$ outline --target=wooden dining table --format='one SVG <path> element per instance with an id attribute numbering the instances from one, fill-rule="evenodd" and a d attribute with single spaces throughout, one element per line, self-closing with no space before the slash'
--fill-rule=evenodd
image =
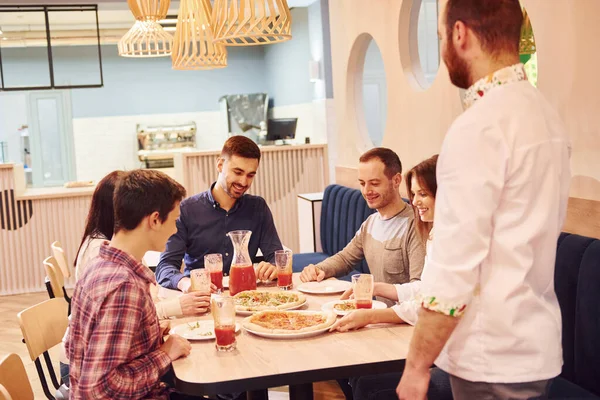
<path id="1" fill-rule="evenodd" d="M 248 399 L 266 399 L 267 388 L 289 386 L 290 400 L 313 399 L 312 383 L 314 382 L 399 371 L 403 368 L 413 330 L 409 324 L 378 324 L 354 331 L 342 333 L 324 333 L 313 337 L 298 339 L 270 339 L 253 335 L 242 328 L 236 336 L 237 348 L 231 352 L 217 352 L 214 340 L 202 341 L 193 341 L 190 355 L 173 362 L 176 390 L 189 395 L 209 395 L 248 392 Z M 322 305 L 340 297 L 338 293 L 331 295 L 321 295 L 305 294 L 307 301 L 302 310 L 320 310 Z M 211 313 L 199 316 L 171 319 L 171 326 L 198 320 L 212 320 Z M 178 296 L 180 292 L 159 288 L 158 297 Z M 276 285 L 259 285 L 258 290 L 279 291 Z M 298 272 L 293 277 L 294 291 L 301 283 Z M 240 324 L 245 317 L 237 315 L 236 319 Z"/>

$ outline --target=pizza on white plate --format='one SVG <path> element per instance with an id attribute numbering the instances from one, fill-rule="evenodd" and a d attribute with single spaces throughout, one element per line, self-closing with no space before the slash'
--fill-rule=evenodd
<path id="1" fill-rule="evenodd" d="M 292 334 L 310 332 L 326 329 L 333 325 L 336 320 L 336 316 L 333 312 L 311 311 L 262 311 L 244 319 L 243 325 L 247 330 L 274 334 Z"/>
<path id="2" fill-rule="evenodd" d="M 282 291 L 274 292 L 255 290 L 250 290 L 248 291 L 240 292 L 233 296 L 236 304 L 236 311 L 252 311 L 279 310 L 288 309 L 300 306 L 306 302 L 306 298 L 303 294 L 295 292 L 284 292 Z"/>
<path id="3" fill-rule="evenodd" d="M 347 312 L 351 311 L 356 310 L 356 302 L 353 300 L 349 300 L 347 301 L 341 301 L 335 304 L 334 303 L 333 309 L 342 312 Z"/>

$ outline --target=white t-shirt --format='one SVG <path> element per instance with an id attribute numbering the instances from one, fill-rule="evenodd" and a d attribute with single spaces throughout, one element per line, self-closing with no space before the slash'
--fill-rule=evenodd
<path id="1" fill-rule="evenodd" d="M 403 284 L 396 284 L 394 285 L 396 289 L 398 298 L 398 304 L 394 305 L 392 308 L 402 320 L 411 325 L 415 325 L 418 318 L 418 312 L 421 307 L 420 294 L 421 280 L 415 281 Z M 426 245 L 426 253 L 423 271 L 427 268 L 427 255 L 430 252 L 432 240 L 427 240 Z"/>

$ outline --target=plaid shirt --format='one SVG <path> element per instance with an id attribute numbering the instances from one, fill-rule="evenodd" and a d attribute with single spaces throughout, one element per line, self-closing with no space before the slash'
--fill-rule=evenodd
<path id="1" fill-rule="evenodd" d="M 149 291 L 149 284 L 156 281 L 150 270 L 124 252 L 103 243 L 98 257 L 92 260 L 76 286 L 72 301 L 72 310 L 69 336 L 66 343 L 66 350 L 70 363 L 71 399 L 167 399 L 166 386 L 159 380 L 169 369 L 171 361 L 167 354 L 159 349 L 163 341 L 156 310 Z"/>

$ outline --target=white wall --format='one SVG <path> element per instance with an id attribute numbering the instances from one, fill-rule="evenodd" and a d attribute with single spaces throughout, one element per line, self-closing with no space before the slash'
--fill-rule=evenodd
<path id="1" fill-rule="evenodd" d="M 322 93 L 316 94 L 315 85 L 309 81 L 308 66 L 315 45 L 322 54 L 324 45 L 318 46 L 315 41 L 325 41 L 324 27 L 329 25 L 322 20 L 322 5 L 315 3 L 312 7 L 310 22 L 307 8 L 297 8 L 293 10 L 292 40 L 274 45 L 230 49 L 228 68 L 211 71 L 172 71 L 169 58 L 153 59 L 135 59 L 119 57 L 116 53 L 116 46 L 102 46 L 105 87 L 98 89 L 71 89 L 75 162 L 78 180 L 98 180 L 112 170 L 138 168 L 136 124 L 173 124 L 195 121 L 197 126 L 197 148 L 202 149 L 220 149 L 227 136 L 223 115 L 219 110 L 218 98 L 224 94 L 266 92 L 274 99 L 274 108 L 270 111 L 273 118 L 298 117 L 297 142 L 304 143 L 306 136 L 314 143 L 327 143 L 327 126 L 331 131 L 332 106 L 328 109 Z M 74 74 L 83 66 L 93 63 L 94 48 L 84 46 L 68 48 L 62 60 L 66 68 Z M 33 59 L 25 49 L 18 49 L 12 53 L 11 65 L 28 65 L 32 68 Z M 0 108 L 0 136 L 5 122 Z M 10 146 L 10 151 L 20 151 L 18 143 Z M 25 112 L 26 106 L 14 105 Z M 19 114 L 11 111 L 11 115 Z"/>
<path id="2" fill-rule="evenodd" d="M 17 129 L 23 125 L 27 125 L 27 97 L 25 93 L 21 92 L 14 92 L 6 93 L 0 93 L 0 142 L 7 142 L 8 146 L 8 161 L 13 162 L 22 162 L 21 157 L 21 139 Z"/>
<path id="3" fill-rule="evenodd" d="M 227 138 L 223 124 L 225 120 L 218 110 L 192 113 L 148 114 L 142 115 L 84 118 L 73 118 L 73 131 L 77 176 L 77 180 L 98 180 L 111 171 L 118 169 L 133 169 L 141 166 L 137 156 L 136 124 L 172 124 L 194 121 L 197 126 L 197 134 L 196 141 L 198 149 L 207 150 L 213 150 L 220 149 Z M 274 107 L 272 111 L 274 118 L 299 117 L 296 135 L 297 141 L 303 143 L 305 137 L 309 137 L 312 143 L 326 143 L 327 122 L 322 116 L 320 104 L 311 102 L 293 105 Z"/>
<path id="4" fill-rule="evenodd" d="M 440 58 L 439 51 L 439 42 L 437 30 L 437 20 L 438 4 L 437 0 L 422 0 L 419 14 L 417 32 L 418 30 L 418 48 L 421 66 L 426 82 L 426 87 L 429 87 L 435 78 L 439 67 Z"/>

